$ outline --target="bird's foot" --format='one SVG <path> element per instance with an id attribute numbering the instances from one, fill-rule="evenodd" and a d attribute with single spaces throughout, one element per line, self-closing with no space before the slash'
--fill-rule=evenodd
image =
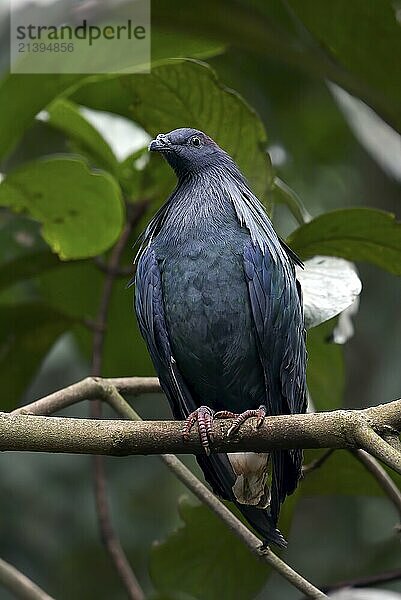
<path id="1" fill-rule="evenodd" d="M 213 440 L 213 429 L 214 411 L 206 406 L 201 406 L 190 414 L 185 421 L 183 436 L 184 441 L 189 441 L 190 432 L 197 421 L 200 440 L 206 454 L 210 456 L 210 444 Z"/>
<path id="2" fill-rule="evenodd" d="M 243 412 L 239 414 L 228 411 L 220 411 L 214 414 L 214 418 L 234 418 L 234 421 L 227 433 L 227 436 L 230 437 L 237 433 L 244 422 L 250 418 L 257 418 L 256 428 L 258 428 L 262 425 L 267 412 L 266 406 L 262 405 L 257 409 L 250 409 Z"/>

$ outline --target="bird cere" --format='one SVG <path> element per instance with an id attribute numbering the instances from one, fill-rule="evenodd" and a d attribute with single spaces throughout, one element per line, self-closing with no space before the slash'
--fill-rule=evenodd
<path id="1" fill-rule="evenodd" d="M 246 419 L 257 416 L 259 426 L 265 416 L 306 412 L 306 351 L 301 289 L 295 275 L 295 264 L 302 265 L 297 257 L 276 234 L 270 220 L 232 158 L 203 132 L 188 128 L 181 128 L 159 136 L 149 144 L 149 151 L 161 153 L 176 173 L 178 185 L 142 234 L 135 279 L 135 308 L 140 329 L 175 418 L 185 420 L 184 439 L 196 424 L 205 453 L 196 458 L 215 494 L 234 503 L 267 545 L 272 542 L 283 547 L 287 544 L 277 527 L 281 503 L 295 490 L 301 473 L 302 450 L 275 450 L 269 453 L 210 453 L 213 420 L 219 418 L 235 418 L 228 435 L 234 435 Z"/>

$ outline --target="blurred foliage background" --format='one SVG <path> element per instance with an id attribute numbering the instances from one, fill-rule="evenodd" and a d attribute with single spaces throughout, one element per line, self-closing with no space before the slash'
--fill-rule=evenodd
<path id="1" fill-rule="evenodd" d="M 280 234 L 300 241 L 297 220 L 289 207 L 294 197 L 280 197 L 274 187 L 274 176 L 283 179 L 301 198 L 312 217 L 353 207 L 384 211 L 370 213 L 370 225 L 362 227 L 364 214 L 340 212 L 333 243 L 322 230 L 312 252 L 307 253 L 308 229 L 297 248 L 303 256 L 324 253 L 356 260 L 363 286 L 353 337 L 342 347 L 329 341 L 336 319 L 311 330 L 309 337 L 311 395 L 317 408 L 362 407 L 396 399 L 400 391 L 401 282 L 401 232 L 390 213 L 399 214 L 401 171 L 401 22 L 399 4 L 385 0 L 338 0 L 329 4 L 311 0 L 231 1 L 192 3 L 152 1 L 152 74 L 119 76 L 7 75 L 8 14 L 1 8 L 3 79 L 0 85 L 0 150 L 3 178 L 0 188 L 0 350 L 1 410 L 7 410 L 65 386 L 89 374 L 92 334 L 86 323 L 96 318 L 104 274 L 95 258 L 106 260 L 123 227 L 127 207 L 146 203 L 132 236 L 132 243 L 174 185 L 174 177 L 158 157 L 147 157 L 146 146 L 151 135 L 185 125 L 203 128 L 236 158 L 260 198 L 264 201 Z M 297 599 L 300 594 L 246 553 L 204 507 L 195 508 L 190 495 L 155 457 L 109 458 L 106 463 L 114 523 L 131 562 L 150 598 L 212 600 L 220 598 Z M 59 599 L 119 599 L 126 595 L 99 541 L 92 490 L 90 457 L 10 454 L 0 455 L 0 556 L 14 564 Z M 393 507 L 361 465 L 345 452 L 337 452 L 317 471 L 309 475 L 284 510 L 282 525 L 290 539 L 284 559 L 318 586 L 391 569 L 400 565 L 400 545 L 394 527 L 398 519 Z M 132 312 L 132 292 L 126 290 L 127 276 L 115 281 L 107 327 L 102 375 L 149 375 L 154 374 Z M 134 400 L 142 418 L 170 418 L 164 397 L 148 396 Z M 133 249 L 126 248 L 122 265 L 131 266 Z M 88 406 L 79 406 L 65 414 L 87 415 Z M 401 581 L 381 586 L 401 592 Z M 307 462 L 320 453 L 306 452 Z M 0 599 L 11 597 L 0 589 Z M 196 470 L 193 459 L 184 460 Z"/>

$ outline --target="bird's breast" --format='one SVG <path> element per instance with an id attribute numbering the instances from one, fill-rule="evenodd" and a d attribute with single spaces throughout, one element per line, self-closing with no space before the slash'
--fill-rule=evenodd
<path id="1" fill-rule="evenodd" d="M 240 410 L 259 404 L 263 398 L 263 376 L 259 362 L 255 340 L 247 286 L 243 266 L 243 248 L 246 236 L 237 236 L 230 241 L 226 239 L 221 243 L 211 240 L 198 241 L 194 244 L 181 245 L 179 249 L 165 255 L 162 262 L 163 299 L 167 324 L 172 347 L 177 364 L 198 402 L 206 404 L 216 409 L 225 408 Z"/>

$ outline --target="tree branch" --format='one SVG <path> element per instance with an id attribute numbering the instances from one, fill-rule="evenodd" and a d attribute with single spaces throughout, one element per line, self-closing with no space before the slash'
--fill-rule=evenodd
<path id="1" fill-rule="evenodd" d="M 383 462 L 397 472 L 401 474 L 401 454 L 386 441 L 370 426 L 366 424 L 364 424 L 355 430 L 355 440 L 359 448 L 363 449 Z"/>
<path id="2" fill-rule="evenodd" d="M 334 449 L 329 448 L 331 449 L 326 450 L 322 455 L 317 458 L 313 460 L 308 464 L 305 464 L 302 468 L 302 475 L 305 476 L 311 472 L 318 469 L 326 462 L 329 457 L 333 454 L 334 450 Z"/>
<path id="3" fill-rule="evenodd" d="M 265 561 L 288 581 L 298 589 L 307 594 L 309 598 L 321 599 L 326 597 L 321 591 L 295 571 L 268 548 L 260 551 L 261 541 L 203 484 L 195 477 L 192 473 L 175 455 L 164 454 L 159 457 L 173 473 L 204 503 L 241 539 L 258 558 Z M 143 423 L 140 417 L 132 407 L 127 403 L 114 386 L 105 386 L 106 400 L 114 409 L 119 414 L 130 420 Z"/>
<path id="4" fill-rule="evenodd" d="M 173 455 L 163 455 L 162 459 L 169 468 L 198 498 L 202 502 L 208 506 L 258 558 L 269 564 L 272 568 L 280 574 L 295 587 L 307 595 L 307 597 L 317 599 L 326 598 L 326 595 L 304 578 L 281 559 L 268 548 L 261 550 L 261 540 L 254 534 L 211 492 L 193 475 L 186 466 Z"/>
<path id="5" fill-rule="evenodd" d="M 13 411 L 12 414 L 26 414 L 49 415 L 80 402 L 85 399 L 92 400 L 98 397 L 103 397 L 104 393 L 104 385 L 113 387 L 123 394 L 127 394 L 131 396 L 135 396 L 145 393 L 160 393 L 161 389 L 157 377 L 126 377 L 102 379 L 94 377 L 89 377 L 83 380 L 26 405 L 20 407 Z"/>
<path id="6" fill-rule="evenodd" d="M 369 587 L 398 580 L 401 580 L 401 569 L 396 569 L 372 575 L 363 576 L 356 578 L 341 581 L 331 585 L 324 586 L 322 590 L 327 593 L 344 588 L 362 588 Z"/>
<path id="7" fill-rule="evenodd" d="M 16 598 L 23 600 L 55 600 L 41 589 L 38 585 L 33 582 L 26 576 L 4 560 L 0 558 L 0 583 L 7 589 L 14 594 Z"/>
<path id="8" fill-rule="evenodd" d="M 178 421 L 147 421 L 132 423 L 116 420 L 99 420 L 58 417 L 47 417 L 23 414 L 7 413 L 0 413 L 0 450 L 5 451 L 62 452 L 119 456 L 160 454 L 165 453 L 198 454 L 203 451 L 196 428 L 192 432 L 187 442 L 182 438 L 183 424 Z M 344 435 L 339 431 L 343 423 L 341 416 L 337 412 L 300 415 L 288 415 L 267 417 L 261 427 L 256 430 L 254 418 L 247 421 L 233 439 L 227 437 L 227 432 L 233 420 L 216 421 L 213 427 L 214 441 L 210 444 L 213 452 L 239 452 L 248 451 L 267 452 L 274 449 L 305 448 L 347 448 L 358 447 L 357 443 L 352 441 L 350 431 Z"/>
<path id="9" fill-rule="evenodd" d="M 114 269 L 115 277 L 128 277 L 133 274 L 133 265 L 119 266 Z M 98 269 L 105 273 L 110 273 L 110 267 L 108 263 L 104 261 L 101 257 L 95 257 L 93 260 L 94 264 L 98 267 Z"/>
<path id="10" fill-rule="evenodd" d="M 399 432 L 390 429 L 390 432 L 382 435 L 384 436 L 381 436 L 395 449 L 399 452 L 401 453 L 401 443 L 399 435 Z"/>
<path id="11" fill-rule="evenodd" d="M 182 424 L 174 421 L 135 422 L 79 419 L 51 418 L 32 416 L 43 409 L 48 414 L 68 404 L 64 395 L 68 396 L 70 404 L 86 398 L 98 397 L 109 403 L 119 414 L 137 421 L 138 416 L 119 393 L 137 394 L 146 391 L 156 392 L 160 390 L 157 380 L 153 378 L 117 378 L 111 379 L 89 378 L 61 391 L 19 409 L 12 414 L 0 413 L 0 449 L 100 453 L 115 455 L 160 453 L 165 452 L 198 453 L 202 451 L 197 432 L 193 432 L 187 444 L 182 441 Z M 397 451 L 379 436 L 401 429 L 401 399 L 379 406 L 361 410 L 267 417 L 262 427 L 256 431 L 252 422 L 246 423 L 234 440 L 228 440 L 226 436 L 230 421 L 217 421 L 214 425 L 214 441 L 211 448 L 215 451 L 241 451 L 248 450 L 267 451 L 275 448 L 324 447 L 353 449 L 365 444 L 389 465 L 399 471 Z M 254 552 L 250 532 L 227 508 L 230 518 L 224 512 L 225 506 L 173 456 L 163 455 L 162 460 L 199 498 L 213 509 Z M 264 559 L 309 597 L 318 598 L 326 597 L 320 591 L 294 571 L 269 550 Z M 261 543 L 255 535 L 255 549 Z M 246 532 L 241 534 L 241 526 Z"/>
<path id="12" fill-rule="evenodd" d="M 375 458 L 363 450 L 357 449 L 350 449 L 350 451 L 369 472 L 376 480 L 382 489 L 384 493 L 394 505 L 397 511 L 401 522 L 401 493 L 390 476 Z M 302 472 L 303 476 L 305 476 L 322 466 L 333 453 L 335 449 L 328 449 L 320 456 L 303 467 Z M 397 531 L 401 531 L 401 524 L 397 524 L 396 527 Z"/>
<path id="13" fill-rule="evenodd" d="M 188 443 L 184 443 L 182 437 L 182 424 L 175 421 L 159 421 L 128 424 L 115 421 L 101 421 L 96 423 L 83 419 L 40 419 L 40 431 L 46 431 L 50 437 L 36 435 L 34 421 L 29 421 L 31 430 L 23 431 L 28 424 L 15 418 L 19 415 L 44 412 L 48 414 L 67 405 L 66 396 L 70 403 L 97 397 L 107 401 L 114 390 L 129 393 L 158 390 L 157 380 L 153 378 L 117 378 L 111 379 L 87 378 L 81 382 L 17 410 L 12 415 L 2 414 L 1 429 L 5 429 L 4 420 L 10 421 L 7 426 L 14 431 L 14 438 L 5 431 L 0 443 L 3 450 L 24 449 L 52 451 L 63 451 L 123 455 L 127 454 L 198 453 L 202 451 L 197 433 L 193 431 Z M 268 417 L 259 429 L 255 430 L 253 421 L 246 422 L 234 439 L 228 439 L 226 435 L 230 420 L 216 421 L 214 425 L 214 442 L 210 445 L 214 451 L 226 452 L 241 451 L 266 451 L 279 448 L 365 448 L 397 471 L 401 473 L 401 455 L 378 435 L 390 427 L 396 429 L 401 428 L 401 399 L 379 406 L 360 410 L 338 411 Z M 56 428 L 59 436 L 56 440 L 51 437 Z"/>
<path id="14" fill-rule="evenodd" d="M 398 513 L 401 522 L 401 493 L 389 475 L 376 459 L 364 450 L 351 450 L 354 455 L 376 479 L 379 484 L 382 488 L 384 492 L 394 505 Z M 397 529 L 400 530 L 401 525 L 397 524 Z"/>
<path id="15" fill-rule="evenodd" d="M 232 530 L 260 559 L 265 561 L 296 587 L 311 598 L 321 599 L 326 597 L 323 593 L 300 575 L 273 553 L 269 548 L 260 553 L 261 541 L 253 534 L 207 489 L 175 456 L 164 454 L 159 457 L 168 467 L 199 499 L 210 507 Z M 135 422 L 129 424 L 145 424 L 134 410 L 124 399 L 118 391 L 116 386 L 130 393 L 135 393 L 140 389 L 154 390 L 157 381 L 153 379 L 126 378 L 102 380 L 98 378 L 89 378 L 69 388 L 69 393 L 72 403 L 76 402 L 79 394 L 78 390 L 88 390 L 93 394 L 103 398 L 117 413 Z M 49 412 L 51 411 L 51 396 L 48 396 L 42 405 L 38 402 L 30 404 L 24 409 L 40 411 L 41 406 Z M 17 418 L 24 417 L 22 408 L 10 415 Z M 55 408 L 60 405 L 60 398 L 56 392 L 53 396 Z M 97 421 L 95 426 L 99 426 L 105 421 Z M 137 379 L 138 386 L 133 383 L 133 379 Z M 41 418 L 26 415 L 25 418 Z M 41 417 L 48 421 L 47 417 Z M 62 422 L 62 419 L 55 419 Z"/>

